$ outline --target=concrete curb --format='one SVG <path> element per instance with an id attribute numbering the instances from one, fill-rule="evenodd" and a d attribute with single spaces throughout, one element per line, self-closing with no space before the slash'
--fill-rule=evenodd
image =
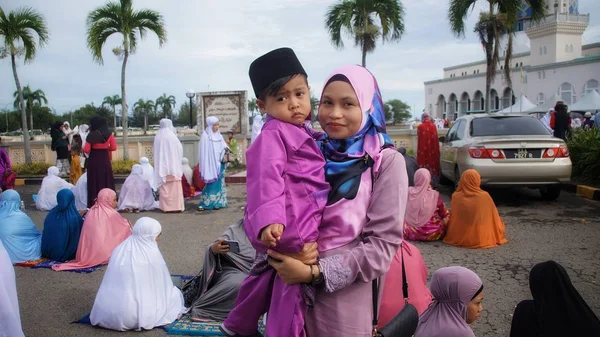
<path id="1" fill-rule="evenodd" d="M 600 201 L 600 189 L 586 185 L 577 184 L 572 182 L 562 185 L 563 190 L 568 192 L 573 193 L 581 197 L 592 200 Z"/>

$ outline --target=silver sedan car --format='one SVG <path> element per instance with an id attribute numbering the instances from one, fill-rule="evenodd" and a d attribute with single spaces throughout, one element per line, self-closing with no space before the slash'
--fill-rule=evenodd
<path id="1" fill-rule="evenodd" d="M 536 117 L 520 114 L 472 114 L 457 119 L 452 126 L 445 137 L 441 137 L 440 157 L 442 178 L 457 183 L 465 170 L 474 169 L 480 173 L 482 185 L 507 186 L 524 186 L 539 189 L 543 199 L 554 200 L 560 196 L 561 184 L 570 180 L 572 166 L 567 145 L 562 139 L 553 137 Z"/>

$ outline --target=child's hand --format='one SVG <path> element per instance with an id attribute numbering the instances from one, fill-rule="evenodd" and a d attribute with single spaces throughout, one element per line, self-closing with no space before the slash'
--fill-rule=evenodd
<path id="1" fill-rule="evenodd" d="M 262 230 L 261 237 L 261 241 L 265 246 L 270 247 L 275 247 L 277 241 L 279 241 L 283 233 L 284 229 L 284 225 L 279 223 L 275 223 L 269 225 Z"/>

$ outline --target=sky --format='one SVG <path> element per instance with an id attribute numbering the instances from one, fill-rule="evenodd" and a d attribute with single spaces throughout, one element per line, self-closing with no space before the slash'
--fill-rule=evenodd
<path id="1" fill-rule="evenodd" d="M 332 47 L 324 22 L 326 10 L 337 0 L 134 0 L 135 9 L 145 8 L 159 11 L 164 17 L 167 33 L 167 43 L 160 49 L 156 36 L 149 34 L 138 46 L 137 52 L 128 60 L 126 84 L 129 107 L 140 98 L 155 100 L 164 93 L 176 96 L 177 106 L 187 101 L 185 94 L 190 88 L 197 92 L 247 90 L 250 98 L 254 97 L 248 75 L 248 67 L 255 58 L 273 49 L 286 46 L 294 49 L 308 74 L 309 83 L 315 96 L 319 97 L 325 79 L 335 68 L 351 63 L 360 64 L 362 54 L 351 39 L 346 39 L 344 50 Z M 48 44 L 39 50 L 33 62 L 24 64 L 22 58 L 18 63 L 18 72 L 21 84 L 44 91 L 51 107 L 59 114 L 72 110 L 91 102 L 99 106 L 105 96 L 120 94 L 121 63 L 110 51 L 121 43 L 121 35 L 112 35 L 103 49 L 104 65 L 95 64 L 86 45 L 85 19 L 91 10 L 106 3 L 102 0 L 0 0 L 0 6 L 7 12 L 22 6 L 30 6 L 42 13 L 47 22 L 50 35 Z M 444 67 L 481 60 L 484 54 L 472 29 L 480 11 L 487 2 L 479 1 L 473 12 L 466 20 L 466 38 L 456 38 L 451 34 L 447 17 L 448 0 L 402 0 L 405 10 L 405 34 L 399 42 L 378 44 L 375 52 L 367 56 L 367 66 L 377 78 L 384 100 L 401 99 L 411 106 L 416 117 L 424 107 L 424 81 L 442 78 Z M 16 87 L 9 58 L 0 60 L 0 109 L 11 108 Z M 584 36 L 585 43 L 600 42 L 600 7 L 595 0 L 579 0 L 579 12 L 590 14 L 590 24 Z"/>

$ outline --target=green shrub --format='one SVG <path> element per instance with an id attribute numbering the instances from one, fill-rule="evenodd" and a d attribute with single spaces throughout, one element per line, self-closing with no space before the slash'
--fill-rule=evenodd
<path id="1" fill-rule="evenodd" d="M 567 142 L 573 167 L 572 177 L 581 181 L 590 181 L 600 179 L 600 131 L 595 128 L 588 131 L 578 130 L 577 129 L 567 141 Z"/>
<path id="2" fill-rule="evenodd" d="M 113 174 L 127 174 L 131 173 L 131 169 L 133 165 L 138 164 L 138 161 L 132 160 L 128 160 L 126 161 L 122 160 L 118 160 L 116 161 L 112 161 L 112 168 Z"/>
<path id="3" fill-rule="evenodd" d="M 12 169 L 16 172 L 17 176 L 40 175 L 47 175 L 47 169 L 53 165 L 43 162 L 37 162 L 29 165 L 25 164 L 18 164 L 12 165 Z"/>

